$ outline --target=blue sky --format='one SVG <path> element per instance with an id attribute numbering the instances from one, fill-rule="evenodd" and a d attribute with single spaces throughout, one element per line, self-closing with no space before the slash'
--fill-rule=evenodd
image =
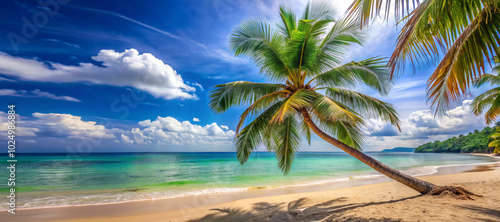
<path id="1" fill-rule="evenodd" d="M 245 18 L 252 17 L 264 18 L 271 22 L 276 21 L 278 7 L 286 1 L 266 1 L 262 0 L 242 1 L 219 0 L 207 1 L 112 1 L 42 0 L 47 5 L 41 5 L 34 1 L 1 1 L 0 6 L 0 107 L 5 107 L 0 119 L 3 125 L 8 104 L 15 104 L 18 115 L 18 152 L 37 152 L 194 151 L 233 151 L 232 138 L 242 108 L 235 108 L 223 114 L 214 114 L 208 107 L 208 93 L 213 85 L 237 80 L 264 81 L 253 63 L 249 59 L 233 57 L 227 46 L 232 28 Z M 388 97 L 378 97 L 395 105 L 403 122 L 403 132 L 397 132 L 387 124 L 375 119 L 369 119 L 364 130 L 367 137 L 366 150 L 378 150 L 400 146 L 414 147 L 424 142 L 443 139 L 484 127 L 483 120 L 471 114 L 466 101 L 459 103 L 441 121 L 434 120 L 425 99 L 425 81 L 434 69 L 430 66 L 421 68 L 414 73 L 409 69 L 396 81 L 394 89 Z M 397 36 L 397 28 L 392 20 L 387 23 L 378 21 L 366 31 L 367 40 L 363 46 L 354 46 L 347 55 L 346 62 L 365 59 L 374 56 L 390 56 Z M 301 151 L 338 151 L 315 137 L 312 146 L 304 145 Z M 307 1 L 287 1 L 287 5 L 300 12 Z M 348 2 L 337 1 L 339 16 L 346 10 Z M 375 92 L 359 86 L 358 91 L 375 96 Z M 6 127 L 1 126 L 0 133 L 5 134 Z M 472 91 L 472 95 L 479 93 L 480 89 Z"/>

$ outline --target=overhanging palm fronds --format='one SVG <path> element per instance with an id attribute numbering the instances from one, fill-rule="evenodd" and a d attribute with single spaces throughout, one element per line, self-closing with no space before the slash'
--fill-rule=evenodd
<path id="1" fill-rule="evenodd" d="M 369 24 L 370 20 L 379 17 L 383 16 L 386 21 L 389 17 L 391 12 L 394 12 L 395 18 L 397 21 L 404 17 L 411 12 L 411 8 L 415 7 L 421 2 L 418 0 L 379 0 L 354 0 L 347 10 L 349 17 L 357 18 L 360 22 L 361 27 Z"/>
<path id="2" fill-rule="evenodd" d="M 490 59 L 499 55 L 500 49 L 500 1 L 496 0 L 426 0 L 420 1 L 396 0 L 392 1 L 372 0 L 355 0 L 349 9 L 349 16 L 356 18 L 364 25 L 385 11 L 386 18 L 391 13 L 395 13 L 398 20 L 405 23 L 398 38 L 395 49 L 388 63 L 392 75 L 401 72 L 404 68 L 405 64 L 409 62 L 415 70 L 418 66 L 432 64 L 436 61 L 441 60 L 428 82 L 428 98 L 436 114 L 443 114 L 456 101 L 462 98 L 468 91 L 474 79 L 484 74 L 486 64 L 491 65 Z"/>
<path id="3" fill-rule="evenodd" d="M 499 35 L 500 25 L 500 11 L 494 12 L 493 6 L 486 6 L 479 14 L 475 16 L 474 20 L 464 29 L 449 48 L 443 59 L 429 79 L 428 86 L 428 97 L 438 113 L 443 112 L 450 107 L 452 101 L 457 101 L 468 91 L 469 87 L 474 80 L 485 72 L 485 63 L 490 62 L 490 58 L 500 54 L 500 39 Z M 449 30 L 450 34 L 456 30 Z M 445 32 L 444 35 L 451 35 Z M 447 39 L 440 37 L 446 41 Z"/>

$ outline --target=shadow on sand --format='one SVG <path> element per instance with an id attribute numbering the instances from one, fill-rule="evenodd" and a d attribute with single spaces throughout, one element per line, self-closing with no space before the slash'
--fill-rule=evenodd
<path id="1" fill-rule="evenodd" d="M 482 218 L 475 218 L 479 221 L 491 222 L 495 222 L 500 221 L 500 210 L 486 208 L 482 207 L 472 206 L 462 206 L 461 208 L 472 211 L 474 211 L 482 215 L 488 215 L 492 217 L 493 217 L 494 220 Z"/>
<path id="2" fill-rule="evenodd" d="M 253 204 L 251 211 L 238 208 L 228 208 L 210 209 L 215 212 L 198 219 L 190 220 L 190 222 L 213 221 L 221 222 L 238 221 L 313 221 L 356 221 L 363 222 L 367 221 L 374 222 L 386 222 L 401 221 L 397 219 L 385 218 L 380 219 L 372 218 L 365 218 L 346 216 L 349 211 L 358 208 L 376 205 L 380 205 L 398 202 L 416 198 L 420 195 L 394 200 L 380 202 L 358 203 L 352 203 L 346 204 L 347 197 L 343 197 L 331 200 L 318 204 L 312 205 L 307 203 L 311 201 L 307 198 L 303 198 L 287 203 L 274 203 L 262 202 Z"/>

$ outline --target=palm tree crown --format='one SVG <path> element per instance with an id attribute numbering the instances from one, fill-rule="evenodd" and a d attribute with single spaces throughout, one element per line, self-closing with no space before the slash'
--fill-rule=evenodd
<path id="1" fill-rule="evenodd" d="M 241 164 L 246 162 L 253 150 L 262 145 L 276 154 L 279 168 L 286 174 L 290 171 L 291 165 L 302 138 L 306 137 L 310 144 L 311 129 L 304 118 L 309 116 L 322 128 L 347 145 L 360 150 L 364 141 L 361 129 L 365 117 L 380 118 L 399 128 L 400 121 L 393 106 L 370 96 L 351 90 L 351 88 L 359 84 L 364 84 L 384 95 L 388 94 L 392 84 L 384 60 L 380 58 L 372 58 L 361 61 L 341 64 L 350 44 L 362 44 L 362 34 L 359 29 L 359 23 L 350 19 L 336 19 L 333 7 L 325 1 L 308 4 L 300 19 L 291 10 L 281 7 L 279 13 L 280 19 L 279 24 L 273 26 L 260 19 L 246 19 L 233 30 L 230 42 L 230 49 L 238 56 L 245 56 L 252 59 L 266 79 L 275 83 L 261 83 L 240 81 L 217 85 L 210 93 L 210 108 L 216 112 L 223 112 L 233 106 L 250 105 L 241 116 L 236 131 L 235 143 L 237 152 L 237 157 Z M 246 124 L 248 117 L 253 117 L 253 120 Z"/>

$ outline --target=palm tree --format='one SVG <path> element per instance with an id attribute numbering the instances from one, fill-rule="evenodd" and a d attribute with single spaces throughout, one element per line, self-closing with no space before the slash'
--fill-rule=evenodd
<path id="1" fill-rule="evenodd" d="M 475 115 L 480 115 L 487 107 L 488 109 L 484 116 L 487 124 L 490 124 L 494 122 L 496 118 L 500 113 L 500 86 L 489 90 L 476 97 L 471 104 L 471 107 Z M 496 58 L 497 65 L 493 68 L 493 72 L 497 73 L 497 75 L 485 74 L 475 82 L 475 86 L 478 87 L 482 86 L 487 83 L 489 83 L 492 85 L 500 85 L 500 76 L 498 76 L 500 73 L 500 59 Z"/>
<path id="2" fill-rule="evenodd" d="M 363 136 L 361 129 L 364 117 L 380 118 L 399 128 L 401 124 L 396 111 L 391 104 L 386 103 L 375 98 L 349 89 L 358 84 L 363 84 L 385 95 L 390 91 L 391 83 L 384 59 L 374 58 L 342 64 L 342 59 L 350 44 L 361 44 L 361 35 L 358 22 L 347 19 L 334 20 L 335 16 L 333 8 L 326 2 L 315 2 L 308 4 L 300 20 L 291 10 L 281 7 L 279 13 L 280 19 L 276 29 L 261 19 L 246 19 L 234 29 L 230 41 L 230 47 L 236 56 L 245 56 L 252 59 L 266 78 L 274 83 L 262 83 L 239 81 L 218 85 L 210 92 L 210 108 L 217 113 L 224 112 L 233 106 L 250 105 L 243 113 L 237 126 L 235 142 L 238 160 L 242 165 L 246 162 L 252 152 L 261 145 L 274 152 L 278 161 L 278 167 L 286 174 L 290 171 L 295 154 L 304 136 L 310 143 L 311 131 L 326 141 L 356 158 L 381 173 L 422 193 L 437 193 L 450 187 L 440 187 L 391 168 L 360 151 L 363 143 Z M 244 126 L 246 119 L 250 116 L 255 116 L 253 120 Z M 470 194 L 461 187 L 458 192 Z"/>
<path id="3" fill-rule="evenodd" d="M 493 152 L 495 155 L 499 155 L 500 153 L 500 127 L 496 127 L 496 132 L 489 137 L 493 140 L 488 144 L 488 147 L 494 147 Z"/>
<path id="4" fill-rule="evenodd" d="M 379 17 L 384 11 L 386 20 L 393 11 L 397 20 L 404 23 L 396 43 L 396 47 L 388 63 L 392 75 L 404 68 L 405 64 L 409 62 L 414 69 L 418 66 L 433 63 L 443 57 L 428 81 L 428 98 L 437 114 L 442 114 L 456 101 L 466 95 L 474 79 L 484 74 L 486 62 L 491 66 L 491 59 L 500 55 L 500 39 L 499 35 L 500 25 L 500 1 L 496 0 L 426 0 L 420 1 L 398 0 L 354 0 L 348 11 L 350 17 L 357 18 L 365 26 L 374 18 Z"/>

